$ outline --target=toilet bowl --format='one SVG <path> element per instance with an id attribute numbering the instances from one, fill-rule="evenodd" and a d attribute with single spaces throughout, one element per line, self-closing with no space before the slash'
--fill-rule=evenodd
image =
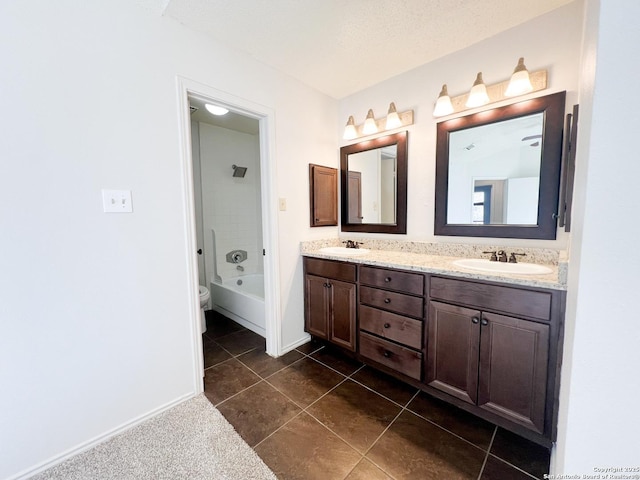
<path id="1" fill-rule="evenodd" d="M 201 312 L 200 311 L 201 323 L 201 333 L 204 333 L 206 330 L 206 321 L 205 310 L 208 306 L 210 298 L 210 293 L 208 289 L 204 286 L 199 285 L 199 293 Z"/>

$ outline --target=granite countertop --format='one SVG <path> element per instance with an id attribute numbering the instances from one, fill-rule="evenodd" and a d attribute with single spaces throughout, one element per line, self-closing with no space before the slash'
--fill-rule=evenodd
<path id="1" fill-rule="evenodd" d="M 560 290 L 566 290 L 566 276 L 567 264 L 563 262 L 550 263 L 534 262 L 539 264 L 543 264 L 552 270 L 551 273 L 539 275 L 520 275 L 505 273 L 494 273 L 476 271 L 457 266 L 453 262 L 462 258 L 471 258 L 467 255 L 456 256 L 436 254 L 418 253 L 410 251 L 378 250 L 372 249 L 366 254 L 349 255 L 324 253 L 319 250 L 324 246 L 321 242 L 303 242 L 301 246 L 301 252 L 303 256 L 343 261 L 353 263 L 400 269 L 421 272 L 439 274 L 463 278 L 493 281 L 511 284 Z"/>

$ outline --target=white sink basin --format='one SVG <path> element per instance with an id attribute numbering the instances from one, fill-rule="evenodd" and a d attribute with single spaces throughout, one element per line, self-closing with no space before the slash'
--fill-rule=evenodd
<path id="1" fill-rule="evenodd" d="M 549 268 L 542 265 L 527 263 L 511 263 L 492 261 L 485 259 L 461 259 L 453 262 L 453 265 L 467 269 L 492 273 L 506 273 L 524 275 L 532 275 L 547 274 L 553 271 Z"/>
<path id="2" fill-rule="evenodd" d="M 371 250 L 364 248 L 359 248 L 333 247 L 324 247 L 319 250 L 322 253 L 333 255 L 358 256 L 367 254 Z"/>

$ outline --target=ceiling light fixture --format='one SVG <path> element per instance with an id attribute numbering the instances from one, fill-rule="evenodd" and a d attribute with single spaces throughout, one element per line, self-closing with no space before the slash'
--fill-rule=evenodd
<path id="1" fill-rule="evenodd" d="M 520 57 L 517 65 L 512 75 L 507 88 L 504 94 L 505 96 L 509 97 L 521 95 L 531 92 L 533 89 L 530 79 L 529 73 L 524 63 L 524 58 Z"/>
<path id="2" fill-rule="evenodd" d="M 223 107 L 216 105 L 209 104 L 205 104 L 205 108 L 212 114 L 214 115 L 221 116 L 226 114 L 230 111 L 229 110 Z"/>
<path id="3" fill-rule="evenodd" d="M 443 83 L 442 89 L 437 99 L 433 113 L 433 116 L 438 117 L 451 114 L 455 111 L 452 104 L 447 89 L 447 85 Z"/>
<path id="4" fill-rule="evenodd" d="M 477 76 L 469 93 L 469 96 L 465 105 L 469 108 L 473 108 L 485 105 L 485 104 L 489 103 L 489 97 L 487 93 L 487 90 L 482 78 L 482 72 L 478 72 Z"/>

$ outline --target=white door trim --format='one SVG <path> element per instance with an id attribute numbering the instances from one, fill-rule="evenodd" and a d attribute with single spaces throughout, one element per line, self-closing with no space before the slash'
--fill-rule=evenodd
<path id="1" fill-rule="evenodd" d="M 193 371 L 197 394 L 204 390 L 203 378 L 202 339 L 200 333 L 197 253 L 197 245 L 195 215 L 189 100 L 189 95 L 203 97 L 228 108 L 233 111 L 259 120 L 263 244 L 266 252 L 264 259 L 266 353 L 272 356 L 281 356 L 281 321 L 278 238 L 277 193 L 275 153 L 275 114 L 273 109 L 219 90 L 196 81 L 177 75 L 177 85 L 180 146 L 180 160 L 182 167 L 183 200 L 186 255 L 189 278 L 189 289 L 192 299 L 189 310 L 192 321 L 193 349 Z"/>

